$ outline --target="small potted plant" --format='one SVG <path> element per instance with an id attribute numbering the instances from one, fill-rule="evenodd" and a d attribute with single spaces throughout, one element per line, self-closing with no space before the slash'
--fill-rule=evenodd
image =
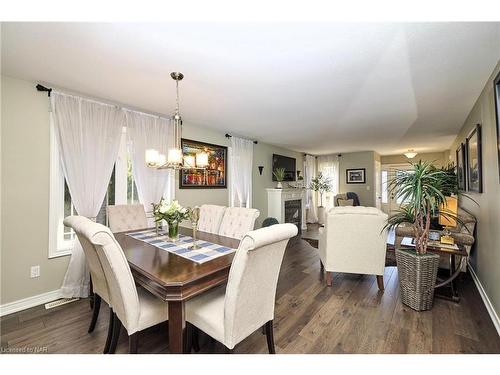
<path id="1" fill-rule="evenodd" d="M 398 171 L 389 184 L 389 191 L 403 203 L 399 209 L 388 218 L 387 227 L 395 230 L 400 225 L 412 226 L 415 249 L 396 249 L 396 255 L 402 303 L 418 311 L 428 310 L 432 308 L 434 292 L 439 262 L 439 255 L 427 252 L 427 247 L 432 219 L 436 216 L 449 214 L 439 208 L 447 206 L 447 197 L 458 192 L 458 183 L 453 169 L 447 168 L 438 169 L 428 162 L 420 161 L 412 164 L 412 169 Z"/>
<path id="2" fill-rule="evenodd" d="M 168 204 L 164 198 L 162 198 L 159 203 L 153 205 L 153 213 L 155 218 L 155 222 L 159 223 L 163 220 L 167 221 L 168 227 L 168 235 L 170 240 L 175 241 L 178 239 L 178 226 L 180 222 L 190 217 L 190 210 L 180 205 L 177 200 L 174 200 L 169 203 Z"/>
<path id="3" fill-rule="evenodd" d="M 283 187 L 282 184 L 283 180 L 284 182 L 285 174 L 285 168 L 276 168 L 273 172 L 274 177 L 276 178 L 277 184 L 276 188 L 280 189 Z"/>
<path id="4" fill-rule="evenodd" d="M 320 193 L 320 206 L 318 206 L 318 224 L 324 224 L 325 211 L 325 207 L 323 205 L 323 194 L 332 191 L 332 183 L 329 177 L 325 177 L 320 171 L 317 176 L 311 180 L 309 188 L 314 191 Z"/>

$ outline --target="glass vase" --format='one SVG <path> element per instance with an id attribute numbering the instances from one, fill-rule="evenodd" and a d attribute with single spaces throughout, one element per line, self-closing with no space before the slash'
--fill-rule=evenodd
<path id="1" fill-rule="evenodd" d="M 168 235 L 170 240 L 173 241 L 177 241 L 178 239 L 178 221 L 168 222 Z"/>

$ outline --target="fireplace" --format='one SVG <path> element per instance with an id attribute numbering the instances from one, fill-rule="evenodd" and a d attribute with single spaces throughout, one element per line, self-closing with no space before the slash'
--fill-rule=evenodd
<path id="1" fill-rule="evenodd" d="M 297 226 L 300 233 L 302 224 L 302 201 L 299 199 L 295 200 L 288 200 L 284 202 L 284 208 L 285 212 L 284 216 L 284 223 L 291 223 Z"/>
<path id="2" fill-rule="evenodd" d="M 307 229 L 305 217 L 305 189 L 297 188 L 283 188 L 283 189 L 267 188 L 268 200 L 268 209 L 267 216 L 274 218 L 280 223 L 292 223 L 298 226 L 299 232 Z"/>

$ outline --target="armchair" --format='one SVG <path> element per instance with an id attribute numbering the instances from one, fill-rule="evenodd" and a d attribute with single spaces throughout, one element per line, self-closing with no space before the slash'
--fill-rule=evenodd
<path id="1" fill-rule="evenodd" d="M 388 216 L 377 208 L 359 206 L 351 207 L 334 207 L 326 214 L 325 227 L 319 229 L 319 253 L 322 267 L 326 272 L 326 280 L 328 287 L 333 285 L 333 272 L 364 274 L 371 274 L 376 275 L 379 289 L 384 290 L 383 278 L 385 263 L 387 233 L 384 227 Z"/>

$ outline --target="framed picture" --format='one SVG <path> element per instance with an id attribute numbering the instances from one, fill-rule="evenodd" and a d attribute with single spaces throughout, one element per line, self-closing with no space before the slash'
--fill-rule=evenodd
<path id="1" fill-rule="evenodd" d="M 481 128 L 480 124 L 477 124 L 473 131 L 469 135 L 466 140 L 466 149 L 467 171 L 467 183 L 468 191 L 482 193 L 482 162 L 481 158 L 482 154 L 481 145 Z"/>
<path id="2" fill-rule="evenodd" d="M 346 183 L 349 184 L 362 184 L 366 183 L 366 178 L 365 176 L 366 172 L 365 168 L 362 168 L 358 169 L 346 169 Z"/>
<path id="3" fill-rule="evenodd" d="M 218 188 L 227 188 L 227 147 L 185 139 L 181 139 L 181 146 L 184 156 L 191 156 L 195 159 L 197 154 L 205 151 L 208 155 L 208 168 L 203 168 L 181 169 L 179 173 L 179 188 L 184 189 L 193 188 L 197 189 Z"/>
<path id="4" fill-rule="evenodd" d="M 497 144 L 498 165 L 499 175 L 499 183 L 500 181 L 500 72 L 499 72 L 494 81 L 494 98 L 495 104 L 496 122 Z"/>
<path id="5" fill-rule="evenodd" d="M 465 150 L 465 146 L 462 142 L 458 148 L 457 147 L 456 154 L 456 164 L 457 172 L 458 186 L 459 190 L 464 191 L 466 191 L 466 165 Z"/>

